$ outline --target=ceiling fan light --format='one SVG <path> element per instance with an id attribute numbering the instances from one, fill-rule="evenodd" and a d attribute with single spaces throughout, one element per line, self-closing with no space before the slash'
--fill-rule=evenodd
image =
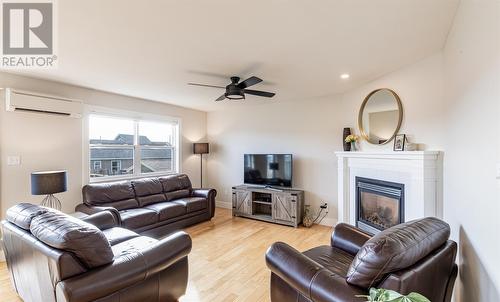
<path id="1" fill-rule="evenodd" d="M 232 91 L 234 92 L 226 93 L 226 98 L 230 99 L 231 100 L 240 100 L 245 99 L 244 93 L 242 92 Z"/>

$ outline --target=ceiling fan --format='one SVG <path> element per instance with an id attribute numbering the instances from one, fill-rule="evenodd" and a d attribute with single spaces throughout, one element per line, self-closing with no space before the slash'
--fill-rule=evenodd
<path id="1" fill-rule="evenodd" d="M 274 93 L 256 90 L 246 89 L 246 88 L 262 82 L 260 78 L 253 76 L 241 82 L 239 77 L 234 76 L 229 79 L 231 79 L 231 83 L 225 87 L 221 86 L 210 85 L 194 83 L 188 83 L 188 85 L 201 86 L 205 87 L 220 88 L 226 89 L 226 92 L 214 101 L 221 101 L 225 99 L 238 100 L 245 99 L 245 94 L 255 95 L 258 96 L 271 98 L 276 94 Z"/>

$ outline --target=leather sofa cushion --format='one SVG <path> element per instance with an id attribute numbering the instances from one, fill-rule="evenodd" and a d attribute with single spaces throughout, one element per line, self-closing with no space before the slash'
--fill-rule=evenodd
<path id="1" fill-rule="evenodd" d="M 326 246 L 319 246 L 303 252 L 304 255 L 315 261 L 333 273 L 334 273 L 345 278 L 352 262 L 354 257 L 350 254 L 344 251 L 337 248 L 324 245 Z"/>
<path id="2" fill-rule="evenodd" d="M 154 245 L 158 240 L 150 237 L 144 236 L 140 236 L 133 238 L 117 244 L 112 247 L 112 251 L 113 251 L 115 259 L 123 257 L 129 255 L 139 254 L 143 251 L 148 249 Z"/>
<path id="3" fill-rule="evenodd" d="M 181 204 L 182 205 L 186 207 L 187 213 L 189 213 L 205 209 L 208 205 L 207 199 L 199 197 L 187 197 L 189 198 L 184 198 L 173 201 L 175 203 Z"/>
<path id="4" fill-rule="evenodd" d="M 158 213 L 159 217 L 159 221 L 163 221 L 172 218 L 184 215 L 187 211 L 186 206 L 183 205 L 178 203 L 172 202 L 160 202 L 162 203 L 158 203 L 147 206 L 144 208 L 150 209 Z"/>
<path id="5" fill-rule="evenodd" d="M 104 230 L 103 229 L 103 233 L 110 244 L 112 246 L 122 242 L 139 236 L 138 234 L 132 231 L 119 227 L 115 227 Z"/>
<path id="6" fill-rule="evenodd" d="M 158 216 L 157 212 L 146 208 L 134 208 L 136 209 L 119 210 L 122 221 L 122 226 L 129 229 L 136 229 L 153 224 L 158 223 Z"/>
<path id="7" fill-rule="evenodd" d="M 417 262 L 439 247 L 446 243 L 450 234 L 450 228 L 448 224 L 436 218 L 429 217 L 422 219 L 416 220 L 394 226 L 379 233 L 367 241 L 361 248 L 355 257 L 349 269 L 347 276 L 347 282 L 367 289 L 375 285 L 392 272 L 409 267 Z"/>
<path id="8" fill-rule="evenodd" d="M 168 201 L 173 201 L 182 198 L 189 197 L 191 193 L 192 192 L 188 189 L 181 189 L 183 190 L 178 190 L 165 193 L 165 195 Z"/>
<path id="9" fill-rule="evenodd" d="M 163 192 L 163 187 L 161 183 L 158 178 L 145 178 L 143 179 L 135 180 L 131 182 L 135 192 L 138 202 L 141 207 L 154 203 L 166 201 L 166 198 Z"/>
<path id="10" fill-rule="evenodd" d="M 10 222 L 23 229 L 28 230 L 30 229 L 31 222 L 33 218 L 39 215 L 48 211 L 48 209 L 37 205 L 26 203 L 21 203 L 8 209 L 6 213 L 6 219 Z"/>
<path id="11" fill-rule="evenodd" d="M 31 222 L 30 231 L 37 239 L 54 248 L 59 249 L 73 253 L 88 269 L 110 263 L 113 258 L 113 254 L 110 244 L 102 232 L 95 226 L 57 211 L 48 211 L 33 218 Z"/>
<path id="12" fill-rule="evenodd" d="M 135 192 L 130 181 L 121 181 L 120 182 L 100 183 L 85 185 L 82 190 L 84 203 L 93 206 L 106 206 L 113 207 L 119 210 L 121 210 L 138 207 L 138 203 L 135 197 Z"/>
<path id="13" fill-rule="evenodd" d="M 171 175 L 163 177 L 160 177 L 159 180 L 162 184 L 163 188 L 163 190 L 165 193 L 173 191 L 183 190 L 185 189 L 189 190 L 189 194 L 191 192 L 192 186 L 190 180 L 188 176 L 184 174 L 178 174 L 176 175 Z"/>

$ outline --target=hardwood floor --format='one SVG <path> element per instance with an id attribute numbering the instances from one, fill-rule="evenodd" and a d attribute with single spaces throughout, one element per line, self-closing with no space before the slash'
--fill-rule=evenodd
<path id="1" fill-rule="evenodd" d="M 211 301 L 223 302 L 238 301 L 246 301 L 251 302 L 269 301 L 269 283 L 270 273 L 265 264 L 264 255 L 268 247 L 275 241 L 284 241 L 299 250 L 304 250 L 319 245 L 328 244 L 332 228 L 316 225 L 309 229 L 303 227 L 295 228 L 267 223 L 243 218 L 232 218 L 230 210 L 217 208 L 215 218 L 210 221 L 193 226 L 186 229 L 193 239 L 193 249 L 189 257 L 189 283 L 186 295 L 181 298 L 180 302 Z M 12 289 L 5 263 L 0 263 L 0 296 L 2 302 L 16 302 L 21 301 Z"/>

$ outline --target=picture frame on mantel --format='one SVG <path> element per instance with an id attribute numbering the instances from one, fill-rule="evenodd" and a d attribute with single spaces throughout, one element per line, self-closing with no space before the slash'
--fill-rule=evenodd
<path id="1" fill-rule="evenodd" d="M 406 139 L 406 134 L 398 134 L 397 136 L 396 134 L 394 141 L 394 145 L 393 150 L 396 151 L 404 151 L 405 147 Z"/>

